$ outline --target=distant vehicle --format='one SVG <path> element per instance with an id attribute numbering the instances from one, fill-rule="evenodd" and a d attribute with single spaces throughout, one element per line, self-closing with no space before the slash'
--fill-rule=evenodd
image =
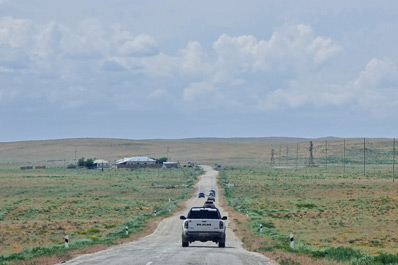
<path id="1" fill-rule="evenodd" d="M 184 221 L 182 225 L 182 247 L 188 247 L 191 242 L 198 241 L 204 242 L 208 241 L 212 241 L 218 243 L 218 247 L 225 247 L 226 237 L 226 231 L 225 233 L 226 226 L 224 222 L 227 218 L 226 216 L 222 217 L 218 209 L 216 208 L 192 207 L 187 216 L 180 216 L 180 219 Z"/>
<path id="2" fill-rule="evenodd" d="M 208 196 L 208 200 L 207 198 L 208 201 L 213 201 L 214 202 L 215 201 L 215 197 L 213 196 Z"/>
<path id="3" fill-rule="evenodd" d="M 215 190 L 210 190 L 209 195 L 210 196 L 211 195 L 215 197 L 216 195 L 216 194 Z"/>
<path id="4" fill-rule="evenodd" d="M 198 198 L 204 198 L 205 197 L 205 193 L 201 192 L 198 194 Z"/>
<path id="5" fill-rule="evenodd" d="M 215 208 L 215 206 L 214 201 L 210 200 L 208 200 L 204 203 L 203 207 L 206 207 Z"/>

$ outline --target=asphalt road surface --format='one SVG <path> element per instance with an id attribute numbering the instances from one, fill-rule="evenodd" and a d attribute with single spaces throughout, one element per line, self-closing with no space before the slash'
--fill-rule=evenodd
<path id="1" fill-rule="evenodd" d="M 63 264 L 83 265 L 109 265 L 118 264 L 123 265 L 128 264 L 161 265 L 171 264 L 176 265 L 199 264 L 226 264 L 230 265 L 253 264 L 262 264 L 273 265 L 278 263 L 260 254 L 248 251 L 242 248 L 242 243 L 234 234 L 228 225 L 229 220 L 225 221 L 227 225 L 226 248 L 219 248 L 217 244 L 212 242 L 192 242 L 189 247 L 185 248 L 181 247 L 181 230 L 182 222 L 179 218 L 180 215 L 186 215 L 191 207 L 204 205 L 205 198 L 197 198 L 198 192 L 205 192 L 206 195 L 212 189 L 216 190 L 216 205 L 219 209 L 222 215 L 228 215 L 218 204 L 218 190 L 216 182 L 217 172 L 208 166 L 203 166 L 206 173 L 200 177 L 200 181 L 195 185 L 196 191 L 195 196 L 187 201 L 187 207 L 182 211 L 177 213 L 173 216 L 165 219 L 160 223 L 154 233 L 136 241 L 112 247 L 102 251 L 77 257 Z"/>

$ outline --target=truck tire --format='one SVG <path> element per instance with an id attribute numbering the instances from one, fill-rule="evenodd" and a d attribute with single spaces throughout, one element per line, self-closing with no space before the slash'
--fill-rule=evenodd
<path id="1" fill-rule="evenodd" d="M 225 248 L 225 243 L 226 239 L 225 234 L 224 236 L 218 243 L 218 247 L 223 248 Z"/>
<path id="2" fill-rule="evenodd" d="M 183 236 L 182 239 L 182 247 L 188 247 L 189 245 L 189 241 L 187 241 Z"/>

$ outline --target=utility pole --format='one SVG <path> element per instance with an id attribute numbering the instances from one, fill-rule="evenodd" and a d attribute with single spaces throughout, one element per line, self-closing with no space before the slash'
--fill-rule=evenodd
<path id="1" fill-rule="evenodd" d="M 281 166 L 281 146 L 279 146 L 279 166 Z"/>
<path id="2" fill-rule="evenodd" d="M 299 146 L 297 142 L 296 149 L 296 171 L 298 168 L 298 148 Z"/>
<path id="3" fill-rule="evenodd" d="M 363 144 L 364 151 L 363 154 L 364 152 L 363 163 L 363 173 L 365 178 L 366 176 L 366 146 L 365 139 L 364 137 Z"/>
<path id="4" fill-rule="evenodd" d="M 328 170 L 328 143 L 326 139 L 326 150 L 325 148 L 326 155 L 325 159 L 326 171 Z"/>
<path id="5" fill-rule="evenodd" d="M 393 138 L 393 166 L 392 179 L 393 183 L 395 180 L 395 138 Z"/>
<path id="6" fill-rule="evenodd" d="M 344 150 L 343 165 L 343 172 L 345 175 L 346 163 L 346 143 L 344 138 Z"/>
<path id="7" fill-rule="evenodd" d="M 286 150 L 286 167 L 288 167 L 288 163 L 289 153 L 289 148 L 287 145 Z"/>
<path id="8" fill-rule="evenodd" d="M 75 160 L 75 165 L 77 165 L 77 150 L 75 146 L 74 156 L 75 154 L 75 159 L 74 162 Z"/>

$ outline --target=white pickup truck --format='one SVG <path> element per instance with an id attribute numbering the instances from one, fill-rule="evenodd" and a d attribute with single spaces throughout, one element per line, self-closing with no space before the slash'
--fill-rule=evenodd
<path id="1" fill-rule="evenodd" d="M 219 247 L 225 247 L 226 235 L 225 231 L 226 227 L 224 220 L 227 220 L 227 216 L 222 216 L 217 208 L 197 207 L 192 207 L 187 216 L 180 216 L 180 220 L 184 220 L 182 227 L 182 247 L 188 247 L 190 242 L 199 241 L 204 242 L 208 241 L 212 241 L 218 244 Z"/>

